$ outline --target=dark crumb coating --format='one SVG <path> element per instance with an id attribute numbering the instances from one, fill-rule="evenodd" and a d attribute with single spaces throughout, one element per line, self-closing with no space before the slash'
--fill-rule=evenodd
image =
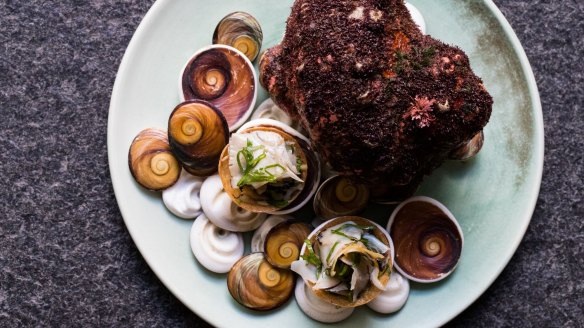
<path id="1" fill-rule="evenodd" d="M 478 77 L 471 70 L 467 56 L 459 48 L 450 46 L 421 33 L 412 20 L 402 0 L 296 0 L 288 20 L 285 38 L 281 44 L 268 50 L 261 62 L 261 82 L 278 105 L 300 121 L 321 154 L 341 174 L 355 174 L 371 181 L 398 184 L 419 183 L 423 174 L 428 174 L 447 158 L 448 153 L 481 131 L 489 120 L 493 101 Z"/>

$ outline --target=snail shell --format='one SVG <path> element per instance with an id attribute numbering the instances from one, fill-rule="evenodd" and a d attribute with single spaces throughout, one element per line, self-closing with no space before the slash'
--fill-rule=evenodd
<path id="1" fill-rule="evenodd" d="M 275 104 L 271 98 L 268 98 L 257 107 L 253 113 L 251 117 L 252 121 L 256 119 L 271 119 L 282 123 L 293 128 L 298 131 L 302 131 L 299 122 L 293 121 L 291 117 L 283 110 Z"/>
<path id="2" fill-rule="evenodd" d="M 347 177 L 337 175 L 326 180 L 317 190 L 313 203 L 313 207 L 316 214 L 326 219 L 342 216 L 357 214 L 366 208 L 369 200 L 369 190 L 367 186 Z"/>
<path id="3" fill-rule="evenodd" d="M 236 205 L 227 194 L 224 190 L 222 184 L 221 179 L 218 175 L 214 175 L 207 178 L 204 182 L 201 188 L 201 202 L 204 212 L 209 220 L 219 227 L 226 230 L 239 232 L 250 231 L 255 229 L 262 224 L 266 217 L 265 213 L 254 213 L 246 210 Z"/>
<path id="4" fill-rule="evenodd" d="M 192 174 L 198 176 L 207 176 L 212 174 L 217 170 L 217 166 L 221 152 L 228 142 L 228 137 L 229 133 L 225 119 L 219 111 L 210 104 L 206 102 L 198 100 L 191 100 L 179 104 L 173 111 L 170 116 L 168 126 L 168 138 L 172 150 L 187 171 Z"/>
<path id="5" fill-rule="evenodd" d="M 410 288 L 408 280 L 396 272 L 391 272 L 390 279 L 384 291 L 370 302 L 366 305 L 376 312 L 386 314 L 393 313 L 401 309 L 405 304 L 408 298 Z"/>
<path id="6" fill-rule="evenodd" d="M 266 219 L 254 232 L 251 242 L 251 252 L 264 252 L 264 244 L 265 238 L 268 233 L 273 227 L 282 222 L 293 219 L 291 217 L 276 215 L 269 215 Z"/>
<path id="7" fill-rule="evenodd" d="M 178 161 L 171 151 L 166 132 L 159 129 L 150 128 L 142 131 L 135 137 L 129 149 L 128 158 L 129 168 L 134 179 L 143 187 L 147 189 L 156 191 L 163 190 L 175 184 L 179 177 L 181 169 Z"/>
<path id="8" fill-rule="evenodd" d="M 216 226 L 211 222 L 207 218 L 203 213 L 194 222 L 190 234 L 190 238 L 191 250 L 201 265 L 212 272 L 219 273 L 225 273 L 229 271 L 235 262 L 236 262 L 244 255 L 244 241 L 241 233 L 230 232 Z"/>
<path id="9" fill-rule="evenodd" d="M 272 119 L 261 118 L 250 121 L 243 125 L 238 132 L 255 127 L 268 127 L 277 128 L 294 137 L 306 157 L 308 167 L 306 171 L 307 175 L 304 179 L 304 186 L 298 196 L 285 207 L 280 209 L 268 211 L 265 213 L 281 215 L 292 213 L 298 210 L 308 203 L 317 190 L 321 179 L 321 164 L 319 156 L 313 149 L 309 140 L 299 132 L 291 127 Z"/>
<path id="10" fill-rule="evenodd" d="M 257 95 L 257 79 L 255 70 L 252 64 L 246 56 L 236 49 L 226 45 L 215 45 L 199 50 L 189 61 L 183 71 L 180 82 L 181 100 L 197 99 L 207 101 L 220 110 L 225 118 L 230 131 L 234 131 L 248 119 L 254 107 Z"/>
<path id="11" fill-rule="evenodd" d="M 287 214 L 279 210 L 289 208 L 292 203 L 293 205 L 295 200 L 304 190 L 309 172 L 311 171 L 306 154 L 296 138 L 277 127 L 271 126 L 256 126 L 236 131 L 239 135 L 256 131 L 261 131 L 277 133 L 287 142 L 291 142 L 290 146 L 294 148 L 294 152 L 302 163 L 308 167 L 301 172 L 300 179 L 304 182 L 302 189 L 292 194 L 289 199 L 289 203 L 283 207 L 279 207 L 269 204 L 261 199 L 263 196 L 259 195 L 253 187 L 249 186 L 245 186 L 238 188 L 232 186 L 232 176 L 230 170 L 229 146 L 224 148 L 219 164 L 219 174 L 223 183 L 223 187 L 228 195 L 240 206 L 252 212 L 263 212 L 271 214 Z"/>
<path id="12" fill-rule="evenodd" d="M 262 45 L 263 35 L 261 27 L 259 23 L 254 17 L 247 13 L 243 12 L 234 12 L 226 16 L 220 21 L 215 30 L 213 36 L 212 44 L 222 44 L 231 46 L 242 52 L 250 61 L 254 61 L 258 54 Z"/>
<path id="13" fill-rule="evenodd" d="M 413 196 L 418 189 L 421 182 L 422 176 L 413 179 L 410 183 L 406 184 L 386 184 L 382 183 L 374 184 L 369 185 L 370 195 L 371 201 L 381 204 L 396 205 Z"/>
<path id="14" fill-rule="evenodd" d="M 227 281 L 229 292 L 236 301 L 247 308 L 255 310 L 269 310 L 278 307 L 287 301 L 292 294 L 294 289 L 294 275 L 291 271 L 279 269 L 267 262 L 262 253 L 252 253 L 242 258 L 234 264 L 228 274 Z"/>
<path id="15" fill-rule="evenodd" d="M 443 204 L 429 197 L 417 196 L 406 200 L 393 211 L 389 220 L 387 228 L 395 244 L 395 265 L 398 271 L 407 278 L 417 282 L 428 283 L 441 280 L 448 276 L 454 270 L 458 263 L 461 255 L 463 244 L 463 233 L 458 223 L 452 214 Z"/>
<path id="16" fill-rule="evenodd" d="M 190 174 L 183 169 L 177 182 L 172 186 L 163 191 L 162 196 L 163 202 L 167 209 L 175 215 L 181 218 L 188 219 L 194 219 L 202 213 L 200 198 L 200 190 L 204 179 Z"/>
<path id="17" fill-rule="evenodd" d="M 339 322 L 349 317 L 353 312 L 355 308 L 349 307 L 349 308 L 339 307 L 323 301 L 314 294 L 310 287 L 306 285 L 303 279 L 297 279 L 295 290 L 295 298 L 298 305 L 306 315 L 315 320 L 325 323 L 332 323 Z"/>
<path id="18" fill-rule="evenodd" d="M 449 158 L 453 160 L 467 160 L 475 156 L 479 153 L 483 146 L 484 142 L 484 135 L 483 131 L 481 131 L 468 141 L 461 146 L 457 148 L 450 153 Z"/>
<path id="19" fill-rule="evenodd" d="M 374 226 L 372 233 L 380 242 L 387 246 L 389 250 L 383 259 L 389 264 L 388 272 L 391 272 L 391 268 L 393 264 L 394 252 L 394 247 L 390 237 L 384 229 L 376 223 L 364 218 L 356 216 L 344 216 L 328 220 L 312 231 L 308 238 L 313 246 L 317 245 L 319 236 L 326 230 L 346 222 L 351 221 L 360 226 Z M 369 302 L 379 295 L 382 291 L 381 287 L 387 285 L 389 278 L 389 274 L 384 274 L 379 277 L 379 282 L 382 286 L 378 287 L 369 281 L 367 286 L 358 296 L 355 300 L 349 299 L 345 296 L 329 292 L 323 289 L 314 289 L 315 283 L 310 281 L 304 280 L 306 284 L 310 287 L 316 296 L 323 301 L 341 307 L 356 307 L 365 304 Z M 305 243 L 301 250 L 301 254 L 305 255 L 309 252 Z"/>
<path id="20" fill-rule="evenodd" d="M 298 259 L 300 254 L 300 250 L 303 245 L 305 240 L 312 230 L 307 224 L 301 222 L 285 221 L 275 226 L 267 233 L 264 244 L 264 253 L 267 260 L 274 266 L 285 269 L 289 269 L 292 262 Z"/>

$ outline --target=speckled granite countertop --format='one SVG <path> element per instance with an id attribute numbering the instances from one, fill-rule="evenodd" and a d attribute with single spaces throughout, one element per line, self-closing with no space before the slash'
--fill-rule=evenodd
<path id="1" fill-rule="evenodd" d="M 3 189 L 0 193 L 0 326 L 92 326 L 201 327 L 207 325 L 178 301 L 160 282 L 137 251 L 125 227 L 114 197 L 107 162 L 106 134 L 109 99 L 119 63 L 133 33 L 154 0 L 28 1 L 3 0 L 0 4 L 0 179 Z M 495 0 L 522 41 L 532 65 L 540 89 L 545 123 L 545 165 L 541 192 L 531 224 L 516 254 L 498 279 L 479 300 L 448 325 L 455 327 L 584 327 L 584 110 L 584 2 L 580 0 L 553 1 L 531 0 Z"/>

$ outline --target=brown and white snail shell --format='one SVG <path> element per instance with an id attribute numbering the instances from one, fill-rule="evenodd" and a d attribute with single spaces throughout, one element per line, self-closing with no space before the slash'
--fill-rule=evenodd
<path id="1" fill-rule="evenodd" d="M 189 100 L 178 105 L 173 111 L 170 116 L 168 124 L 168 138 L 172 151 L 183 165 L 186 171 L 195 176 L 207 176 L 213 174 L 217 169 L 220 153 L 228 142 L 228 137 L 229 133 L 226 122 L 221 113 L 212 104 L 199 100 Z"/>
<path id="2" fill-rule="evenodd" d="M 479 153 L 483 146 L 484 142 L 484 135 L 483 131 L 481 131 L 475 135 L 475 136 L 465 143 L 451 152 L 449 158 L 453 160 L 467 160 L 475 156 Z"/>
<path id="3" fill-rule="evenodd" d="M 143 187 L 147 189 L 156 191 L 163 190 L 175 184 L 179 177 L 181 172 L 181 166 L 171 150 L 166 132 L 159 129 L 149 128 L 140 132 L 133 140 L 128 153 L 128 162 L 131 173 L 135 180 Z"/>
<path id="4" fill-rule="evenodd" d="M 250 309 L 263 311 L 277 308 L 287 301 L 292 294 L 294 289 L 295 278 L 293 273 L 289 270 L 285 270 L 274 267 L 267 261 L 262 253 L 251 253 L 235 263 L 229 272 L 227 279 L 228 288 L 230 293 L 235 300 L 242 305 Z"/>
<path id="5" fill-rule="evenodd" d="M 337 175 L 330 178 L 323 182 L 317 191 L 314 199 L 313 206 L 316 215 L 328 219 L 340 216 L 353 215 L 358 213 L 365 209 L 369 200 L 369 188 L 364 184 L 350 178 Z"/>
<path id="6" fill-rule="evenodd" d="M 269 215 L 263 222 L 254 232 L 251 241 L 251 252 L 264 252 L 264 245 L 266 237 L 269 232 L 272 228 L 280 223 L 288 220 L 292 220 L 293 218 L 288 216 L 274 215 Z"/>
<path id="7" fill-rule="evenodd" d="M 248 119 L 252 112 L 257 97 L 257 79 L 255 69 L 247 57 L 239 51 L 229 46 L 221 45 L 214 45 L 198 51 L 189 61 L 183 71 L 180 83 L 181 99 L 185 100 L 196 99 L 207 101 L 220 110 L 224 116 L 229 127 L 229 131 L 234 131 Z"/>
<path id="8" fill-rule="evenodd" d="M 453 215 L 443 204 L 432 198 L 421 196 L 417 196 L 407 200 L 397 207 L 390 217 L 387 228 L 395 246 L 395 268 L 408 279 L 418 282 L 427 283 L 438 281 L 443 279 L 453 272 L 460 259 L 463 246 L 463 235 L 462 230 Z"/>
<path id="9" fill-rule="evenodd" d="M 261 27 L 258 21 L 250 14 L 243 12 L 234 12 L 224 17 L 218 24 L 213 35 L 213 44 L 222 44 L 231 46 L 245 54 L 250 61 L 254 61 L 256 58 L 262 46 L 263 35 Z"/>
<path id="10" fill-rule="evenodd" d="M 268 262 L 277 267 L 285 269 L 289 269 L 292 262 L 298 259 L 300 252 L 305 240 L 312 230 L 308 224 L 300 222 L 286 221 L 275 226 L 266 234 L 264 245 L 264 253 Z"/>

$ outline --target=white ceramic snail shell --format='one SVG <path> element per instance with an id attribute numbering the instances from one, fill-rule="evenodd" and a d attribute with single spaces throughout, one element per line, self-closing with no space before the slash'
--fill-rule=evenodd
<path id="1" fill-rule="evenodd" d="M 268 98 L 257 107 L 251 116 L 251 120 L 261 119 L 263 118 L 268 119 L 272 119 L 278 121 L 295 129 L 298 130 L 300 129 L 298 123 L 294 122 L 288 114 L 274 103 L 272 99 Z"/>
<path id="2" fill-rule="evenodd" d="M 200 197 L 200 190 L 204 180 L 204 178 L 194 176 L 190 174 L 183 169 L 177 182 L 172 186 L 166 189 L 162 193 L 162 198 L 164 204 L 170 212 L 179 217 L 185 219 L 193 219 L 200 215 L 202 212 Z"/>
<path id="3" fill-rule="evenodd" d="M 216 225 L 221 228 L 229 231 L 242 232 L 254 230 L 262 224 L 266 217 L 266 213 L 256 213 L 250 212 L 236 205 L 224 190 L 219 175 L 214 175 L 207 178 L 204 182 L 201 188 L 201 202 L 203 210 L 208 219 Z"/>
<path id="4" fill-rule="evenodd" d="M 349 317 L 355 309 L 351 307 L 347 308 L 339 307 L 323 301 L 316 296 L 312 291 L 310 287 L 306 285 L 303 279 L 297 279 L 295 290 L 295 298 L 298 305 L 303 312 L 312 319 L 325 323 L 332 323 L 341 321 Z"/>
<path id="5" fill-rule="evenodd" d="M 413 5 L 408 2 L 406 2 L 406 6 L 413 20 L 423 34 L 426 34 L 426 25 L 425 20 L 423 16 L 419 10 Z"/>
<path id="6" fill-rule="evenodd" d="M 272 126 L 278 128 L 296 138 L 300 139 L 310 145 L 312 144 L 309 139 L 293 128 L 281 122 L 272 119 L 260 118 L 248 122 L 241 126 L 237 132 L 238 133 L 247 129 L 259 126 Z M 319 156 L 315 152 L 316 164 L 317 168 L 316 172 L 315 180 L 309 193 L 306 195 L 305 199 L 295 206 L 281 210 L 272 212 L 268 212 L 268 214 L 282 215 L 294 212 L 301 208 L 312 199 L 318 188 L 321 177 L 321 164 Z"/>
<path id="7" fill-rule="evenodd" d="M 242 234 L 233 232 L 227 231 L 216 226 L 202 213 L 194 222 L 191 229 L 190 238 L 191 250 L 201 265 L 213 272 L 220 273 L 225 273 L 229 271 L 235 262 L 243 256 L 244 252 L 244 243 Z"/>
<path id="8" fill-rule="evenodd" d="M 387 314 L 395 312 L 401 309 L 408 299 L 410 287 L 409 285 L 409 281 L 397 272 L 393 271 L 390 276 L 390 279 L 384 291 L 369 303 L 366 305 L 373 310 L 379 313 Z"/>
<path id="9" fill-rule="evenodd" d="M 264 252 L 264 246 L 265 238 L 269 231 L 275 226 L 280 223 L 292 219 L 286 216 L 273 215 L 269 215 L 266 219 L 261 225 L 260 227 L 255 230 L 251 242 L 251 252 Z"/>

